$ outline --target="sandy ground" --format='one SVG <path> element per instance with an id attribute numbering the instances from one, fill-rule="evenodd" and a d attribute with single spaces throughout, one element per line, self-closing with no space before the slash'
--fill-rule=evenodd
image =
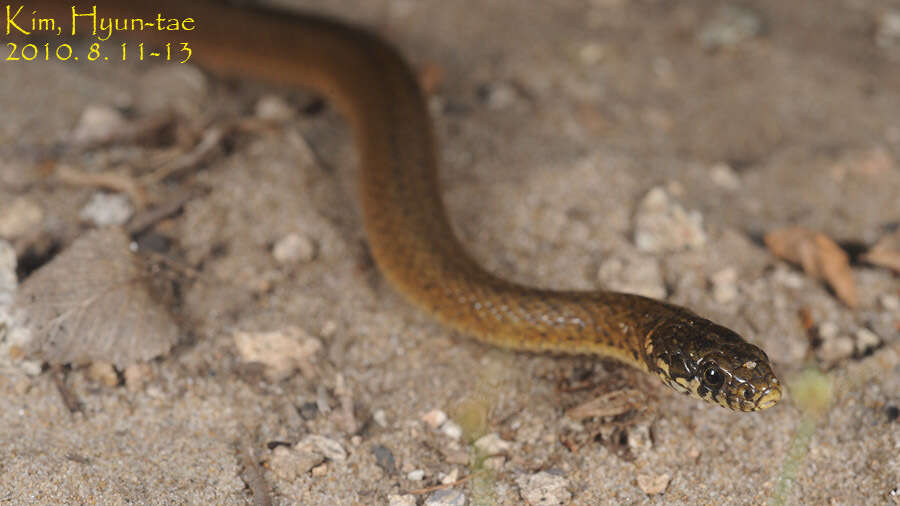
<path id="1" fill-rule="evenodd" d="M 379 276 L 367 254 L 355 197 L 354 151 L 346 127 L 333 109 L 311 106 L 310 96 L 246 81 L 224 81 L 185 66 L 5 62 L 0 73 L 0 218 L 27 209 L 33 225 L 3 237 L 18 254 L 20 276 L 30 273 L 96 224 L 84 210 L 99 189 L 63 183 L 55 159 L 85 171 L 115 171 L 138 178 L 154 171 L 162 154 L 189 152 L 204 131 L 252 118 L 267 108 L 290 115 L 271 126 L 232 133 L 222 150 L 149 190 L 162 202 L 185 188 L 195 196 L 142 237 L 176 263 L 181 343 L 169 353 L 129 372 L 74 367 L 60 373 L 82 410 L 70 414 L 49 372 L 8 351 L 0 361 L 0 502 L 17 504 L 248 503 L 268 495 L 278 504 L 762 504 L 900 504 L 900 280 L 889 271 L 854 259 L 900 223 L 900 7 L 872 0 L 804 2 L 758 1 L 724 7 L 717 2 L 453 0 L 296 1 L 297 5 L 367 25 L 394 41 L 427 76 L 443 76 L 431 99 L 440 138 L 445 199 L 458 232 L 480 261 L 503 276 L 546 287 L 589 289 L 609 285 L 654 293 L 731 326 L 767 351 L 794 392 L 773 409 L 753 414 L 735 413 L 682 398 L 641 373 L 609 361 L 498 351 L 448 331 L 404 302 Z M 822 283 L 770 255 L 760 239 L 769 229 L 796 225 L 818 230 L 842 243 L 851 254 L 860 301 L 849 310 Z M 172 107 L 175 133 L 149 143 L 127 142 L 85 151 L 71 148 L 87 109 L 118 110 L 130 126 Z M 677 250 L 638 248 L 637 218 L 653 189 L 700 227 L 702 237 Z M 241 332 L 255 339 L 270 333 L 321 345 L 294 374 L 273 380 L 271 368 L 250 364 L 235 343 Z M 566 410 L 611 392 L 638 402 L 614 416 L 571 420 Z M 798 393 L 803 384 L 834 380 L 832 404 L 816 412 Z M 294 257 L 275 255 L 280 244 Z"/>

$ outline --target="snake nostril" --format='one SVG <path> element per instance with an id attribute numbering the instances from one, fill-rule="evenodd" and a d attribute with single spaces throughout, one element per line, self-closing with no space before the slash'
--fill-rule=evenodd
<path id="1" fill-rule="evenodd" d="M 753 399 L 754 395 L 754 390 L 755 389 L 748 387 L 743 390 L 742 394 L 745 400 L 751 401 Z"/>

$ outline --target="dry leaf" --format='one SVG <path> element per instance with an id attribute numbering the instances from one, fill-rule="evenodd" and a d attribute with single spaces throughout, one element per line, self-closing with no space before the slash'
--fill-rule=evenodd
<path id="1" fill-rule="evenodd" d="M 129 239 L 120 228 L 107 228 L 88 232 L 24 281 L 16 297 L 16 308 L 25 315 L 24 324 L 33 332 L 28 352 L 52 364 L 85 364 L 100 361 L 112 363 L 121 369 L 137 362 L 149 360 L 169 351 L 178 338 L 179 330 L 160 294 L 149 281 L 148 270 L 143 260 L 129 250 Z"/>
<path id="2" fill-rule="evenodd" d="M 799 264 L 808 275 L 817 279 L 824 279 L 846 305 L 850 307 L 856 307 L 858 300 L 855 281 L 849 262 L 849 257 L 833 240 L 823 234 L 799 227 L 776 230 L 765 235 L 764 241 L 771 252 L 778 257 L 791 262 Z"/>
<path id="3" fill-rule="evenodd" d="M 896 272 L 900 273 L 900 228 L 894 232 L 883 237 L 861 258 L 865 261 L 883 267 L 894 270 Z"/>

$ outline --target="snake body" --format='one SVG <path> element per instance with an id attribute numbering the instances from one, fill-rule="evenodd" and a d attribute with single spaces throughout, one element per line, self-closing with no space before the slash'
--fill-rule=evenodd
<path id="1" fill-rule="evenodd" d="M 212 71 L 312 89 L 332 101 L 350 122 L 359 154 L 362 210 L 368 243 L 379 270 L 406 299 L 452 328 L 489 344 L 512 349 L 587 354 L 614 358 L 655 375 L 673 389 L 735 410 L 752 411 L 768 408 L 781 399 L 781 387 L 764 352 L 729 330 L 676 305 L 635 295 L 605 291 L 580 292 L 542 290 L 510 282 L 485 270 L 468 254 L 450 227 L 438 183 L 435 138 L 426 102 L 416 76 L 399 52 L 384 40 L 362 29 L 312 15 L 287 15 L 196 1 L 158 0 L 150 3 L 95 1 L 100 17 L 152 18 L 159 11 L 167 17 L 196 19 L 197 30 L 179 35 L 190 41 L 194 60 Z M 68 26 L 73 3 L 67 1 L 39 0 L 31 2 L 41 16 L 51 15 Z M 144 40 L 173 41 L 172 34 L 143 31 L 135 35 Z"/>

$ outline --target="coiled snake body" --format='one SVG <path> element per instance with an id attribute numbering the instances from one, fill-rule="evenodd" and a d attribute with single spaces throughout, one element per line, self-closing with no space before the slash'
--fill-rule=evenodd
<path id="1" fill-rule="evenodd" d="M 99 17 L 152 19 L 158 11 L 168 18 L 195 18 L 197 29 L 180 35 L 189 40 L 195 60 L 215 72 L 310 88 L 328 97 L 350 121 L 360 157 L 362 209 L 369 246 L 379 268 L 401 294 L 445 324 L 490 344 L 513 349 L 589 354 L 613 357 L 658 376 L 673 389 L 736 410 L 753 411 L 770 407 L 781 398 L 781 387 L 764 352 L 728 329 L 700 317 L 685 308 L 640 296 L 605 291 L 581 292 L 539 290 L 513 283 L 487 272 L 468 255 L 450 227 L 438 186 L 435 140 L 425 99 L 412 69 L 394 48 L 368 31 L 309 15 L 282 15 L 197 1 L 157 0 L 149 3 L 94 1 Z M 72 18 L 72 1 L 36 0 L 31 3 L 40 16 L 52 16 L 67 27 Z M 145 40 L 171 38 L 164 32 L 145 31 L 135 34 Z"/>

